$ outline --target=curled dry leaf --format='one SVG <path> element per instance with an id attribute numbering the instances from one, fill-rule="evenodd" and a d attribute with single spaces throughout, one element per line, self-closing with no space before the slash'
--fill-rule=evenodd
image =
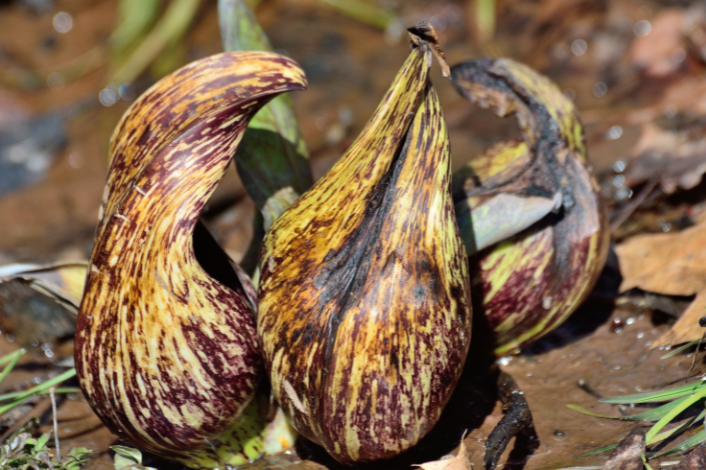
<path id="1" fill-rule="evenodd" d="M 37 291 L 51 298 L 72 312 L 77 313 L 83 292 L 88 263 L 84 261 L 76 261 L 74 262 L 62 262 L 45 265 L 25 264 L 15 264 L 0 266 L 0 282 L 7 282 L 13 280 L 21 280 Z"/>
<path id="2" fill-rule="evenodd" d="M 434 461 L 427 462 L 416 466 L 421 468 L 423 470 L 471 470 L 472 468 L 467 454 L 467 450 L 464 441 L 466 433 L 464 432 L 457 455 L 450 458 Z"/>
<path id="3" fill-rule="evenodd" d="M 78 317 L 75 352 L 76 367 L 83 392 L 99 418 L 116 434 L 138 447 L 194 467 L 218 467 L 241 464 L 260 455 L 265 424 L 253 397 L 264 372 L 253 312 L 254 290 L 245 277 L 197 221 L 199 214 L 223 176 L 252 115 L 276 94 L 306 87 L 302 70 L 291 60 L 270 52 L 223 53 L 192 63 L 160 81 L 137 100 L 120 121 L 111 141 L 111 163 L 85 290 Z"/>
<path id="4" fill-rule="evenodd" d="M 349 464 L 393 457 L 414 445 L 435 425 L 461 373 L 469 345 L 471 324 L 470 291 L 466 255 L 455 220 L 450 190 L 450 159 L 448 137 L 436 92 L 427 79 L 433 53 L 428 34 L 414 36 L 412 50 L 384 98 L 363 131 L 335 166 L 274 223 L 263 242 L 260 269 L 258 328 L 274 393 L 288 418 L 302 435 L 322 445 L 338 461 Z"/>
<path id="5" fill-rule="evenodd" d="M 697 224 L 680 232 L 638 235 L 617 246 L 616 253 L 619 259 L 621 273 L 624 278 L 619 291 L 624 292 L 634 288 L 639 288 L 645 291 L 666 295 L 688 296 L 696 294 L 696 298 L 670 330 L 653 343 L 653 347 L 671 344 L 677 344 L 700 338 L 703 333 L 703 328 L 699 327 L 699 319 L 706 314 L 706 227 L 706 218 L 701 218 Z"/>
<path id="6" fill-rule="evenodd" d="M 587 296 L 604 265 L 608 247 L 607 219 L 597 184 L 587 165 L 583 131 L 575 107 L 549 79 L 510 59 L 484 59 L 460 64 L 452 68 L 451 75 L 457 91 L 470 100 L 500 116 L 517 115 L 524 138 L 520 141 L 508 141 L 494 146 L 456 174 L 454 180 L 454 199 L 458 222 L 475 270 L 472 288 L 475 307 L 484 314 L 495 337 L 495 350 L 498 355 L 509 353 L 546 334 L 563 322 Z"/>

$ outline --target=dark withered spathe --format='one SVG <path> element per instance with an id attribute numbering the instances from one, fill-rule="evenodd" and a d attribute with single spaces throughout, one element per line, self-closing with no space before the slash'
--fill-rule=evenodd
<path id="1" fill-rule="evenodd" d="M 349 464 L 391 457 L 414 445 L 435 424 L 460 375 L 469 346 L 471 323 L 470 290 L 466 254 L 456 224 L 450 189 L 450 158 L 447 132 L 436 93 L 428 81 L 428 72 L 435 49 L 433 30 L 424 24 L 411 31 L 413 50 L 363 132 L 336 165 L 273 224 L 262 245 L 260 269 L 258 328 L 274 393 L 287 416 L 304 436 L 322 445 L 336 460 Z"/>
<path id="2" fill-rule="evenodd" d="M 607 219 L 597 184 L 587 163 L 583 129 L 573 103 L 547 78 L 523 65 L 508 59 L 484 59 L 460 64 L 452 68 L 451 78 L 458 92 L 473 102 L 501 116 L 516 114 L 522 129 L 523 139 L 502 142 L 474 159 L 454 175 L 454 197 L 459 226 L 471 258 L 475 312 L 484 315 L 494 335 L 494 347 L 497 355 L 511 353 L 551 331 L 564 321 L 588 295 L 605 263 L 609 240 Z"/>

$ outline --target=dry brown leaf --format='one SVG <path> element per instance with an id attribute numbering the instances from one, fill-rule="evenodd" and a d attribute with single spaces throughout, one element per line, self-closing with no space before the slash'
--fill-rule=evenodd
<path id="1" fill-rule="evenodd" d="M 472 468 L 468 458 L 467 451 L 464 443 L 464 439 L 466 435 L 464 431 L 461 441 L 458 453 L 455 457 L 434 461 L 427 462 L 422 464 L 414 465 L 425 470 L 472 470 Z"/>
<path id="2" fill-rule="evenodd" d="M 649 234 L 634 237 L 616 247 L 623 279 L 620 289 L 621 293 L 633 288 L 664 295 L 697 296 L 674 326 L 654 343 L 654 347 L 669 344 L 676 344 L 697 339 L 702 335 L 703 329 L 699 327 L 699 319 L 706 314 L 704 307 L 706 303 L 706 220 L 701 219 L 696 225 L 677 233 Z"/>
<path id="3" fill-rule="evenodd" d="M 629 54 L 633 64 L 645 70 L 645 74 L 656 77 L 660 77 L 670 74 L 680 67 L 679 53 L 685 54 L 685 41 L 684 34 L 686 27 L 686 19 L 687 9 L 663 9 L 649 24 L 649 33 L 635 39 L 631 46 Z"/>
<path id="4" fill-rule="evenodd" d="M 703 128 L 699 125 L 690 127 L 683 130 L 665 130 L 652 123 L 647 123 L 643 125 L 641 136 L 631 151 L 630 163 L 626 172 L 627 184 L 632 187 L 652 179 L 657 179 L 663 191 L 668 194 L 674 193 L 679 188 L 687 190 L 693 188 L 699 184 L 706 169 L 706 140 L 703 136 Z"/>

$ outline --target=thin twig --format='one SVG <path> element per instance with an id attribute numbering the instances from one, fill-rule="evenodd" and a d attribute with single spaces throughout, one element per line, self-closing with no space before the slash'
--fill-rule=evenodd
<path id="1" fill-rule="evenodd" d="M 610 225 L 610 231 L 613 235 L 616 231 L 643 202 L 652 192 L 658 184 L 658 179 L 651 179 L 642 189 L 633 200 L 622 208 Z"/>
<path id="2" fill-rule="evenodd" d="M 57 460 L 60 462 L 61 460 L 60 446 L 58 432 L 57 414 L 56 399 L 55 401 L 54 387 L 51 387 L 49 390 L 52 407 L 53 424 L 56 453 Z"/>

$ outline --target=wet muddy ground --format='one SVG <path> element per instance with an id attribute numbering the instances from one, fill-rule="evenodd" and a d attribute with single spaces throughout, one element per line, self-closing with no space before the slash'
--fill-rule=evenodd
<path id="1" fill-rule="evenodd" d="M 426 19 L 436 25 L 450 64 L 487 54 L 515 58 L 550 76 L 575 101 L 586 127 L 590 161 L 602 184 L 612 219 L 625 216 L 626 220 L 613 234 L 617 242 L 637 233 L 675 231 L 687 225 L 705 199 L 703 184 L 693 189 L 650 193 L 635 213 L 625 209 L 646 183 L 627 179 L 621 173 L 630 164 L 648 123 L 667 130 L 697 128 L 706 112 L 702 49 L 706 39 L 703 5 L 625 0 L 599 2 L 570 0 L 499 2 L 496 39 L 483 44 L 475 35 L 470 1 L 426 1 L 378 2 L 396 12 L 406 25 Z M 43 11 L 30 1 L 0 2 L 0 132 L 10 135 L 46 136 L 45 151 L 31 153 L 20 177 L 23 183 L 13 188 L 0 177 L 0 263 L 87 258 L 107 168 L 107 146 L 112 129 L 130 104 L 130 95 L 106 107 L 98 98 L 110 69 L 107 58 L 92 71 L 38 88 L 19 79 L 25 70 L 50 70 L 104 45 L 115 24 L 117 1 L 59 0 Z M 608 454 L 582 456 L 588 451 L 617 442 L 631 430 L 633 423 L 589 417 L 565 407 L 572 402 L 597 413 L 619 415 L 618 407 L 600 403 L 596 395 L 608 397 L 665 387 L 684 379 L 693 358 L 683 355 L 661 361 L 664 352 L 651 346 L 672 325 L 674 318 L 656 310 L 637 306 L 645 295 L 635 292 L 635 301 L 616 295 L 620 280 L 613 262 L 587 303 L 557 331 L 499 365 L 516 380 L 531 407 L 540 444 L 532 451 L 512 441 L 500 468 L 532 470 L 603 464 Z M 275 48 L 299 61 L 308 75 L 309 90 L 294 97 L 316 178 L 323 174 L 358 134 L 407 55 L 406 38 L 395 40 L 379 30 L 313 1 L 274 0 L 261 2 L 257 13 Z M 16 390 L 43 380 L 71 366 L 73 315 L 20 284 L 0 285 L 0 356 L 24 346 L 29 351 L 5 381 L 0 392 Z M 485 439 L 504 414 L 496 398 L 493 372 L 482 350 L 470 353 L 467 370 L 438 426 L 417 448 L 396 460 L 370 467 L 403 468 L 454 453 L 463 434 L 474 468 L 482 468 Z M 491 144 L 520 133 L 513 119 L 502 120 L 465 102 L 434 67 L 433 75 L 448 125 L 456 168 Z M 235 172 L 231 170 L 203 216 L 210 229 L 235 259 L 242 259 L 252 235 L 253 206 Z M 62 449 L 80 446 L 95 450 L 88 469 L 114 468 L 108 449 L 116 440 L 78 395 L 61 397 L 57 415 Z M 220 52 L 215 2 L 203 2 L 176 64 Z M 337 468 L 319 447 L 302 442 L 289 452 L 253 463 L 247 468 Z M 51 426 L 51 403 L 42 396 L 0 420 L 0 442 L 31 416 L 40 419 L 42 432 Z M 74 23 L 70 31 L 60 34 L 51 23 L 59 11 L 70 13 Z M 146 89 L 155 79 L 147 73 L 134 82 L 135 94 Z M 667 311 L 678 314 L 689 301 L 669 299 Z M 161 469 L 180 467 L 148 457 L 146 463 Z M 46 128 L 30 127 L 51 116 L 60 116 Z"/>

